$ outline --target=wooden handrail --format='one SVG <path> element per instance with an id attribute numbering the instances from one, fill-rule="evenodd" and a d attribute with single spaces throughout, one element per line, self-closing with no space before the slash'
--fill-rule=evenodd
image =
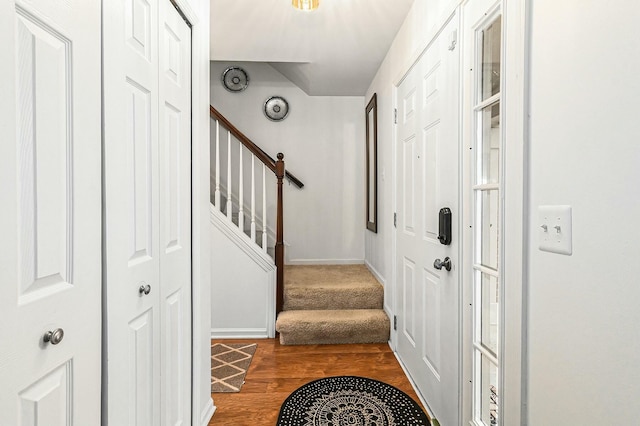
<path id="1" fill-rule="evenodd" d="M 275 174 L 277 174 L 276 169 L 276 161 L 259 147 L 245 135 L 240 131 L 225 117 L 216 109 L 210 105 L 210 116 L 218 121 L 237 139 L 251 152 Z M 285 170 L 284 175 L 287 179 L 299 188 L 303 188 L 305 184 L 292 174 Z"/>

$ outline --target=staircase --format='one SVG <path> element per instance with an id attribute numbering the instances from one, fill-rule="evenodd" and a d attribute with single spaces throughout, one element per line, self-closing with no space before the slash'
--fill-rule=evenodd
<path id="1" fill-rule="evenodd" d="M 285 266 L 284 295 L 284 306 L 277 319 L 276 329 L 280 334 L 280 343 L 284 345 L 369 343 L 380 343 L 389 341 L 390 321 L 383 308 L 384 289 L 364 265 L 315 265 L 313 266 Z"/>
<path id="2" fill-rule="evenodd" d="M 232 241 L 235 246 L 219 246 L 220 256 L 216 264 L 220 286 L 214 294 L 221 295 L 217 311 L 221 318 L 213 318 L 221 337 L 239 337 L 246 334 L 273 337 L 275 329 L 280 333 L 280 342 L 287 345 L 308 344 L 334 344 L 388 342 L 390 330 L 389 319 L 383 309 L 384 289 L 364 265 L 284 266 L 283 179 L 287 179 L 297 187 L 303 188 L 303 183 L 285 169 L 283 154 L 278 153 L 277 162 L 234 126 L 215 108 L 211 106 L 212 130 L 212 166 L 211 175 L 212 201 L 211 216 L 216 232 L 216 241 L 221 243 Z M 237 330 L 230 324 L 224 324 L 224 317 L 230 317 L 242 311 L 252 313 L 234 321 L 251 320 L 249 325 Z M 266 306 L 266 314 L 258 328 L 253 313 L 264 311 Z M 256 269 L 264 271 L 259 278 L 251 272 Z M 239 260 L 238 250 L 247 256 Z M 277 278 L 273 289 L 273 271 Z"/>

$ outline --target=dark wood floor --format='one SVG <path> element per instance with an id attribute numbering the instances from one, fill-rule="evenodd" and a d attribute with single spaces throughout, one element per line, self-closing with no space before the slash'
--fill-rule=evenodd
<path id="1" fill-rule="evenodd" d="M 282 346 L 277 339 L 260 339 L 256 340 L 216 340 L 212 342 L 249 343 L 257 343 L 258 347 L 247 374 L 244 385 L 239 393 L 216 393 L 212 394 L 217 409 L 209 425 L 222 426 L 275 426 L 280 407 L 288 395 L 303 384 L 319 378 L 343 375 L 355 375 L 379 380 L 399 388 L 420 403 L 418 398 L 388 344 L 326 345 Z"/>

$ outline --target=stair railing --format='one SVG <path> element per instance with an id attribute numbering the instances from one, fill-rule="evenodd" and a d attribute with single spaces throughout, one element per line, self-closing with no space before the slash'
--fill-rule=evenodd
<path id="1" fill-rule="evenodd" d="M 238 169 L 238 215 L 237 226 L 243 233 L 245 212 L 244 199 L 244 166 L 242 145 L 251 153 L 251 174 L 250 213 L 250 237 L 253 242 L 258 244 L 256 221 L 256 159 L 262 163 L 262 226 L 261 245 L 262 249 L 266 254 L 268 245 L 267 222 L 267 193 L 266 188 L 267 168 L 273 173 L 277 181 L 276 226 L 275 239 L 276 291 L 276 313 L 282 312 L 283 300 L 284 266 L 283 180 L 285 177 L 298 188 L 302 188 L 304 184 L 285 169 L 284 156 L 281 152 L 277 154 L 277 161 L 272 158 L 232 124 L 218 111 L 210 105 L 210 116 L 215 122 L 215 179 L 214 206 L 223 213 L 222 198 L 220 145 L 221 141 L 220 133 L 226 131 L 227 154 L 226 165 L 226 215 L 229 221 L 233 222 L 232 182 L 233 176 L 233 168 L 231 155 L 233 137 L 240 143 Z"/>

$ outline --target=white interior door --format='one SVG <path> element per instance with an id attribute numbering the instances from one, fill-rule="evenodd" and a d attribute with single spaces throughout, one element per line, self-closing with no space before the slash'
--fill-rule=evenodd
<path id="1" fill-rule="evenodd" d="M 191 204 L 191 29 L 168 0 L 160 0 L 159 59 L 160 128 L 159 135 L 160 221 L 160 284 L 161 338 L 162 347 L 161 360 L 162 385 L 161 389 L 162 425 L 189 425 L 191 408 Z"/>
<path id="2" fill-rule="evenodd" d="M 101 350 L 101 179 L 100 2 L 96 0 L 50 0 L 12 1 L 0 1 L 0 34 L 3 56 L 0 62 L 0 127 L 2 138 L 0 145 L 0 231 L 2 242 L 0 248 L 0 425 L 96 425 L 100 422 Z M 53 332 L 48 342 L 43 338 L 49 331 Z"/>
<path id="3" fill-rule="evenodd" d="M 397 96 L 398 113 L 397 136 L 397 278 L 397 351 L 433 414 L 443 426 L 459 425 L 459 410 L 458 402 L 459 386 L 459 288 L 458 255 L 459 179 L 458 94 L 459 54 L 454 42 L 457 31 L 458 19 L 454 17 L 430 46 L 398 87 Z M 439 210 L 447 206 L 452 212 L 452 240 L 450 245 L 442 245 L 439 240 Z M 450 258 L 451 271 L 434 267 L 434 260 Z"/>
<path id="4" fill-rule="evenodd" d="M 109 425 L 177 425 L 190 423 L 191 407 L 191 170 L 191 69 L 190 30 L 169 0 L 118 0 L 104 3 L 104 125 L 105 151 L 107 343 L 107 412 Z"/>

